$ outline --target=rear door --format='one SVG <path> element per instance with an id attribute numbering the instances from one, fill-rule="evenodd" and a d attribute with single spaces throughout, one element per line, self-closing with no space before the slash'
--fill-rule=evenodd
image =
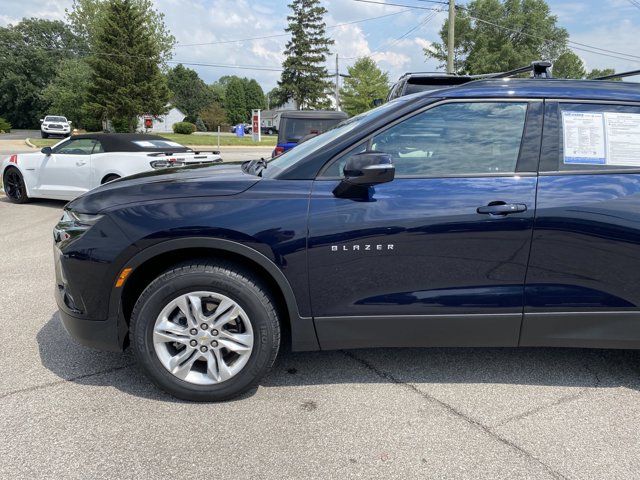
<path id="1" fill-rule="evenodd" d="M 488 345 L 517 346 L 522 317 L 523 293 L 533 223 L 542 119 L 542 101 L 450 101 L 436 105 L 383 129 L 333 161 L 314 183 L 310 204 L 308 255 L 312 309 L 320 342 L 323 348 L 370 346 Z M 347 156 L 368 149 L 390 153 L 396 168 L 396 180 L 369 189 L 367 196 L 359 198 L 339 198 L 335 194 Z M 510 213 L 498 213 L 511 207 Z"/>
<path id="2" fill-rule="evenodd" d="M 52 154 L 44 158 L 39 174 L 38 190 L 41 194 L 59 198 L 72 199 L 89 190 L 92 182 L 91 167 L 91 157 L 96 141 L 88 138 L 80 138 L 67 141 L 54 148 Z"/>
<path id="3" fill-rule="evenodd" d="M 640 347 L 640 176 L 640 105 L 600 102 L 547 102 L 535 225 L 529 269 L 526 282 L 525 311 L 521 344 L 535 346 Z"/>

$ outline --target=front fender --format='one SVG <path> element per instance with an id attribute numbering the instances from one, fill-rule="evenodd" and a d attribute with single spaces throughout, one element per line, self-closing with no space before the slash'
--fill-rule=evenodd
<path id="1" fill-rule="evenodd" d="M 296 351 L 306 351 L 319 350 L 319 346 L 311 317 L 302 317 L 299 312 L 298 303 L 290 283 L 278 266 L 269 258 L 259 251 L 238 242 L 222 239 L 206 237 L 192 237 L 168 240 L 151 246 L 137 253 L 124 264 L 123 268 L 132 268 L 134 274 L 138 267 L 158 256 L 170 252 L 188 249 L 209 249 L 216 251 L 228 252 L 242 257 L 262 267 L 277 285 L 281 292 L 285 301 L 290 322 L 292 341 L 292 349 Z M 121 325 L 120 331 L 125 332 L 121 322 L 126 322 L 122 309 L 122 299 L 123 289 L 114 287 L 111 294 L 109 312 L 118 312 L 119 321 Z"/>

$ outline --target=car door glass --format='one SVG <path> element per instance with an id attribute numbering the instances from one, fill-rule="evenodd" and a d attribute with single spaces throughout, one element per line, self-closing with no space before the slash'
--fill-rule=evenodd
<path id="1" fill-rule="evenodd" d="M 351 156 L 366 152 L 367 151 L 368 141 L 353 148 L 349 151 L 341 156 L 336 160 L 329 165 L 320 175 L 320 177 L 327 178 L 342 178 L 344 175 L 344 168 L 347 161 Z"/>
<path id="2" fill-rule="evenodd" d="M 94 141 L 94 147 L 92 153 L 93 154 L 104 153 L 104 150 L 100 141 Z"/>
<path id="3" fill-rule="evenodd" d="M 64 143 L 54 150 L 54 153 L 58 154 L 75 155 L 90 155 L 94 149 L 95 140 L 89 139 L 76 139 Z"/>
<path id="4" fill-rule="evenodd" d="M 391 156 L 396 169 L 396 176 L 435 176 L 510 173 L 515 172 L 524 128 L 527 108 L 527 102 L 471 102 L 467 103 L 451 103 L 435 107 L 402 121 L 372 138 L 370 149 L 387 153 Z"/>
<path id="5" fill-rule="evenodd" d="M 586 103 L 560 103 L 557 116 L 558 120 L 557 149 L 559 153 L 556 171 L 605 171 L 636 169 L 640 168 L 640 107 L 629 105 L 599 104 Z"/>

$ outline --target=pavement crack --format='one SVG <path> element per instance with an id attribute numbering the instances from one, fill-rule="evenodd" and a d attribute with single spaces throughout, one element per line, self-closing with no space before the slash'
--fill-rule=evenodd
<path id="1" fill-rule="evenodd" d="M 564 396 L 554 401 L 531 409 L 521 413 L 506 418 L 490 427 L 492 429 L 500 428 L 514 421 L 520 420 L 552 407 L 568 403 L 581 397 L 592 387 L 586 387 L 573 394 Z"/>
<path id="2" fill-rule="evenodd" d="M 100 371 L 76 376 L 47 383 L 10 391 L 0 395 L 0 399 L 2 399 L 21 393 L 44 389 L 66 383 L 73 382 L 107 373 L 111 373 L 131 367 L 133 365 L 125 365 L 123 366 L 115 367 Z"/>
<path id="3" fill-rule="evenodd" d="M 412 384 L 401 380 L 390 373 L 384 371 L 379 368 L 365 359 L 360 357 L 349 351 L 342 350 L 341 352 L 349 358 L 360 364 L 384 380 L 401 386 L 417 394 L 426 400 L 443 408 L 453 415 L 465 421 L 469 424 L 485 433 L 504 445 L 530 460 L 538 464 L 556 479 L 568 479 L 563 475 L 534 455 L 508 439 L 500 435 L 489 427 L 462 412 L 451 405 L 421 390 Z"/>

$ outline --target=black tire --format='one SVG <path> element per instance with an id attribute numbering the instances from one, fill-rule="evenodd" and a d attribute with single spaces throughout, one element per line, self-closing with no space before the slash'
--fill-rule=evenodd
<path id="1" fill-rule="evenodd" d="M 23 177 L 20 171 L 17 168 L 11 167 L 5 170 L 3 177 L 3 186 L 5 195 L 11 203 L 22 204 L 30 201 L 27 192 Z"/>
<path id="2" fill-rule="evenodd" d="M 249 272 L 230 263 L 201 260 L 179 264 L 156 278 L 141 294 L 133 309 L 130 325 L 130 341 L 136 360 L 144 372 L 159 388 L 180 399 L 192 401 L 211 402 L 229 400 L 255 387 L 273 364 L 279 350 L 281 330 L 274 302 L 267 288 Z M 214 385 L 200 385 L 180 379 L 163 366 L 155 351 L 153 340 L 153 330 L 157 317 L 167 304 L 181 295 L 204 290 L 225 295 L 240 305 L 250 319 L 254 337 L 253 349 L 246 364 L 235 376 Z"/>
<path id="3" fill-rule="evenodd" d="M 118 180 L 116 179 L 122 178 L 118 175 L 114 174 L 110 174 L 110 175 L 105 176 L 101 183 L 104 184 L 111 181 Z"/>
<path id="4" fill-rule="evenodd" d="M 273 135 L 273 130 L 271 129 L 270 128 L 267 132 L 268 135 Z"/>
<path id="5" fill-rule="evenodd" d="M 47 139 L 49 135 L 46 133 L 41 131 L 41 138 L 46 139 Z"/>

